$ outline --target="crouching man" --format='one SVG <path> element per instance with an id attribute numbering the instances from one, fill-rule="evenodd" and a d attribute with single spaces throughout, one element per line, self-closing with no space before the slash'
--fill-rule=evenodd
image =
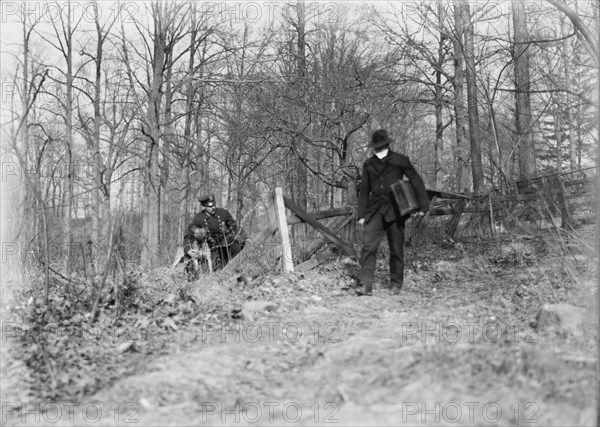
<path id="1" fill-rule="evenodd" d="M 203 209 L 193 217 L 193 225 L 206 229 L 208 245 L 209 245 L 213 261 L 213 270 L 221 269 L 234 257 L 243 249 L 246 243 L 246 237 L 243 230 L 233 218 L 228 210 L 216 206 L 214 195 L 210 194 L 206 194 L 198 197 Z"/>

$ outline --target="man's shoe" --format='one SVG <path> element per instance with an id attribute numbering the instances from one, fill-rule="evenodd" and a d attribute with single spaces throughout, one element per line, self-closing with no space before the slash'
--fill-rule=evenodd
<path id="1" fill-rule="evenodd" d="M 398 283 L 391 283 L 390 287 L 392 296 L 393 295 L 399 295 L 402 287 L 402 284 Z"/>
<path id="2" fill-rule="evenodd" d="M 356 290 L 357 295 L 362 296 L 371 296 L 372 294 L 372 285 L 364 285 Z"/>

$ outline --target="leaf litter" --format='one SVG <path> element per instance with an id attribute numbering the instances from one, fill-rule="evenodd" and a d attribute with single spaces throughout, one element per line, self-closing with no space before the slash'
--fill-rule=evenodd
<path id="1" fill-rule="evenodd" d="M 56 400 L 75 399 L 105 402 L 134 402 L 140 424 L 197 424 L 198 416 L 206 416 L 206 402 L 218 403 L 227 408 L 254 403 L 264 408 L 265 402 L 296 403 L 306 415 L 293 425 L 314 424 L 317 404 L 321 424 L 326 414 L 341 424 L 397 424 L 404 419 L 409 425 L 436 421 L 425 409 L 462 407 L 461 424 L 489 424 L 482 407 L 501 408 L 496 425 L 523 424 L 535 420 L 541 425 L 586 425 L 594 415 L 598 329 L 594 324 L 581 337 L 562 332 L 537 332 L 535 325 L 536 313 L 544 303 L 579 301 L 594 313 L 593 287 L 580 287 L 595 275 L 594 267 L 573 267 L 574 274 L 565 274 L 563 265 L 583 262 L 565 254 L 560 261 L 543 240 L 507 242 L 497 239 L 448 245 L 423 245 L 408 249 L 405 284 L 400 295 L 394 297 L 387 288 L 387 259 L 379 260 L 373 297 L 358 297 L 353 293 L 358 264 L 350 258 L 337 257 L 308 272 L 286 274 L 265 273 L 242 280 L 220 273 L 200 277 L 197 282 L 187 283 L 182 272 L 162 269 L 138 276 L 122 317 L 116 320 L 108 306 L 97 325 L 108 335 L 98 340 L 56 339 L 35 342 L 27 335 L 12 347 L 24 359 L 19 378 L 27 384 L 30 398 Z M 92 327 L 83 315 L 67 322 L 80 328 Z M 287 424 L 283 413 L 275 411 L 274 424 Z M 219 424 L 222 419 L 214 415 L 207 423 Z M 113 425 L 110 417 L 101 419 L 101 425 Z M 441 412 L 442 421 L 451 424 L 449 415 Z M 473 419 L 466 419 L 470 407 Z"/>

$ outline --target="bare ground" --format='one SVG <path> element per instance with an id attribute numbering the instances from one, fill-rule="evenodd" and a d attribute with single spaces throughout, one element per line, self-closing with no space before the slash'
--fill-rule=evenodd
<path id="1" fill-rule="evenodd" d="M 81 395 L 72 411 L 74 424 L 111 425 L 133 423 L 140 425 L 301 425 L 324 424 L 353 425 L 590 425 L 596 424 L 597 388 L 598 300 L 594 261 L 585 256 L 559 256 L 544 239 L 513 239 L 509 241 L 477 241 L 413 248 L 407 252 L 407 276 L 401 295 L 393 297 L 385 287 L 387 271 L 383 261 L 378 265 L 378 278 L 373 297 L 355 297 L 352 286 L 357 264 L 341 257 L 310 272 L 263 276 L 244 282 L 209 275 L 181 292 L 181 273 L 157 272 L 145 283 L 163 292 L 165 301 L 154 315 L 152 334 L 145 330 L 149 321 L 139 321 L 140 338 L 120 355 L 125 373 L 93 395 Z M 576 331 L 536 329 L 536 314 L 544 303 L 567 302 L 590 310 L 586 324 Z M 56 408 L 51 408 L 38 420 L 40 424 L 69 425 L 69 408 L 61 403 L 62 415 L 55 418 Z M 19 424 L 22 412 L 16 411 L 4 420 L 8 425 Z M 180 312 L 185 305 L 192 314 L 182 318 Z"/>

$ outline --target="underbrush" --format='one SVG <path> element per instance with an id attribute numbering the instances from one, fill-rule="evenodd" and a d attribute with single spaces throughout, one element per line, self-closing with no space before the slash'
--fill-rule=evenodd
<path id="1" fill-rule="evenodd" d="M 90 395 L 123 377 L 152 368 L 151 359 L 199 345 L 199 332 L 203 324 L 214 322 L 226 325 L 244 321 L 243 306 L 249 300 L 263 300 L 278 303 L 280 313 L 300 310 L 324 299 L 329 304 L 336 304 L 341 290 L 351 288 L 358 264 L 348 258 L 340 257 L 322 265 L 310 276 L 301 273 L 282 275 L 272 272 L 253 277 L 231 276 L 221 273 L 202 276 L 198 282 L 187 283 L 182 270 L 158 269 L 148 273 L 132 273 L 120 278 L 118 299 L 107 290 L 113 285 L 110 278 L 100 302 L 98 318 L 92 315 L 93 290 L 64 287 L 64 281 L 53 281 L 50 286 L 48 304 L 44 303 L 40 272 L 31 272 L 29 287 L 14 294 L 5 335 L 11 342 L 11 357 L 24 363 L 29 374 L 25 381 L 34 399 L 78 399 Z M 512 325 L 516 322 L 530 331 L 536 313 L 544 303 L 565 302 L 597 310 L 595 288 L 590 284 L 595 279 L 597 254 L 586 236 L 559 230 L 544 230 L 536 235 L 508 234 L 482 238 L 477 236 L 449 239 L 441 233 L 441 222 L 428 229 L 405 250 L 406 290 L 421 298 L 423 304 L 449 292 L 466 293 L 480 300 L 475 315 Z M 382 282 L 388 275 L 388 254 L 384 242 L 379 256 L 377 276 Z M 583 342 L 576 345 L 583 347 L 590 343 Z M 517 368 L 499 366 L 500 370 Z M 461 306 L 451 308 L 460 312 Z"/>
<path id="2" fill-rule="evenodd" d="M 44 291 L 40 280 L 31 280 L 28 288 L 15 291 L 9 304 L 10 310 L 4 324 L 4 338 L 10 341 L 11 357 L 25 363 L 29 374 L 25 385 L 34 398 L 42 399 L 75 398 L 91 393 L 108 382 L 123 369 L 118 359 L 118 352 L 112 351 L 114 347 L 130 338 L 130 329 L 122 327 L 124 321 L 105 315 L 92 322 L 90 291 L 85 289 L 76 293 L 55 281 L 51 281 L 48 292 L 48 300 L 44 303 Z M 121 300 L 126 312 L 135 302 L 134 293 L 136 289 L 136 281 L 128 280 L 128 287 L 121 290 L 123 294 Z M 106 313 L 110 312 L 109 299 L 107 297 Z M 35 277 L 35 272 L 30 271 L 29 277 Z M 36 277 L 43 277 L 41 273 Z"/>
<path id="3" fill-rule="evenodd" d="M 317 295 L 338 290 L 339 283 L 326 283 L 317 279 L 307 281 L 302 273 L 283 276 L 275 273 L 271 273 L 253 277 L 233 276 L 220 272 L 202 276 L 195 282 L 187 282 L 183 269 L 157 269 L 148 273 L 129 275 L 126 287 L 121 286 L 120 313 L 116 313 L 115 300 L 109 292 L 101 299 L 99 314 L 94 322 L 89 303 L 76 303 L 58 286 L 50 286 L 48 304 L 43 303 L 43 286 L 39 283 L 29 289 L 16 293 L 10 304 L 10 314 L 4 336 L 10 340 L 10 357 L 25 364 L 28 374 L 22 376 L 22 385 L 27 387 L 31 399 L 52 400 L 80 399 L 94 393 L 119 379 L 137 372 L 152 369 L 150 361 L 157 357 L 201 345 L 203 325 L 214 323 L 227 328 L 246 320 L 242 308 L 248 300 L 263 300 L 276 302 L 283 312 L 309 306 Z M 334 267 L 343 270 L 342 266 Z"/>

